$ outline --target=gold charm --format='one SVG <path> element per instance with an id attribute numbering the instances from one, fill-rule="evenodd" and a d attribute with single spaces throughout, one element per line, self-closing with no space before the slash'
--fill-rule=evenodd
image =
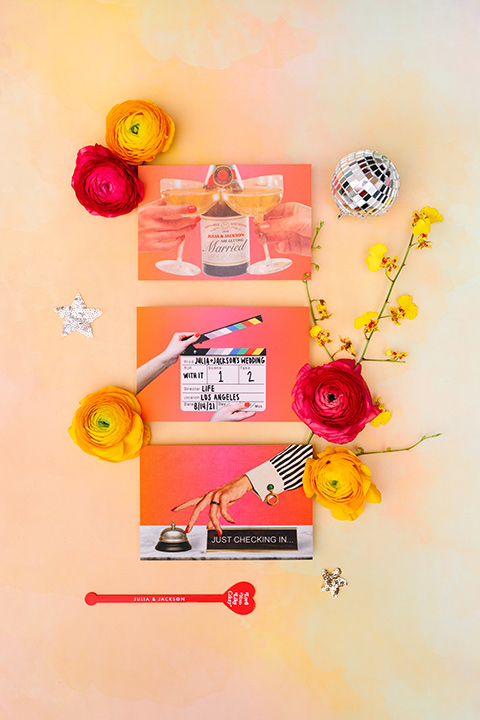
<path id="1" fill-rule="evenodd" d="M 270 491 L 269 492 L 265 498 L 265 502 L 271 506 L 273 506 L 277 504 L 279 500 L 278 495 L 277 495 L 273 492 L 274 486 L 273 484 L 269 484 L 266 489 Z"/>

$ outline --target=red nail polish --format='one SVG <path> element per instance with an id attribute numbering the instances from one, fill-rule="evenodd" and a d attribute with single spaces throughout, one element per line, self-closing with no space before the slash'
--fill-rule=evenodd
<path id="1" fill-rule="evenodd" d="M 185 235 L 181 235 L 183 236 L 180 236 L 179 240 L 182 241 L 184 241 L 185 237 Z"/>
<path id="2" fill-rule="evenodd" d="M 200 333 L 196 333 L 195 336 L 195 337 L 199 338 L 197 337 L 200 337 Z"/>
<path id="3" fill-rule="evenodd" d="M 246 402 L 245 404 L 244 402 L 245 407 L 249 407 L 250 406 L 250 402 Z"/>
<path id="4" fill-rule="evenodd" d="M 187 211 L 190 213 L 196 212 L 197 208 L 195 205 L 190 205 L 192 206 L 188 206 Z"/>
<path id="5" fill-rule="evenodd" d="M 201 219 L 200 216 L 196 216 L 194 220 L 194 221 L 196 224 L 199 223 Z"/>
<path id="6" fill-rule="evenodd" d="M 220 538 L 222 535 L 222 533 L 221 532 L 217 530 L 217 534 Z"/>
<path id="7" fill-rule="evenodd" d="M 185 533 L 188 533 L 190 530 L 190 526 L 189 528 L 188 524 L 185 530 Z"/>

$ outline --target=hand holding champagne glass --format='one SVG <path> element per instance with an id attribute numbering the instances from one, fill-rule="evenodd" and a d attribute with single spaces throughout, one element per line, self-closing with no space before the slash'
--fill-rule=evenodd
<path id="1" fill-rule="evenodd" d="M 187 217 L 193 217 L 201 215 L 205 212 L 215 203 L 218 198 L 218 194 L 215 190 L 205 189 L 203 183 L 197 181 L 168 178 L 162 178 L 160 181 L 160 192 L 161 196 L 167 205 L 175 206 L 186 205 L 195 206 L 197 210 L 193 213 L 189 213 Z M 183 255 L 185 240 L 183 240 L 178 249 L 177 258 L 173 260 L 160 261 L 155 264 L 157 268 L 165 272 L 178 275 L 196 275 L 201 272 L 200 268 L 193 264 L 183 261 Z"/>
<path id="2" fill-rule="evenodd" d="M 244 180 L 244 189 L 240 191 L 223 192 L 224 200 L 232 209 L 241 214 L 253 216 L 256 224 L 262 222 L 265 215 L 281 202 L 283 195 L 283 175 L 270 175 Z M 264 233 L 259 232 L 258 237 L 264 248 L 265 260 L 255 263 L 247 268 L 247 272 L 255 275 L 276 273 L 288 268 L 292 265 L 292 260 L 285 258 L 271 258 Z"/>

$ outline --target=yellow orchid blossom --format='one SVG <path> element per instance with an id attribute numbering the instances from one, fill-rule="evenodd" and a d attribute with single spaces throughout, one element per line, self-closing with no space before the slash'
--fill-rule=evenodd
<path id="1" fill-rule="evenodd" d="M 356 318 L 354 322 L 354 326 L 356 329 L 365 328 L 364 332 L 372 332 L 378 330 L 378 322 L 376 319 L 378 316 L 378 312 L 366 311 L 360 316 Z"/>
<path id="2" fill-rule="evenodd" d="M 432 247 L 432 243 L 428 240 L 428 236 L 426 234 L 422 233 L 417 238 L 416 249 L 419 250 Z"/>
<path id="3" fill-rule="evenodd" d="M 401 320 L 406 319 L 412 320 L 418 315 L 418 308 L 415 303 L 412 302 L 412 297 L 409 295 L 403 295 L 398 299 L 399 307 L 390 307 L 390 315 L 392 322 L 397 325 L 401 325 Z"/>
<path id="4" fill-rule="evenodd" d="M 412 297 L 409 295 L 403 295 L 398 298 L 399 308 L 404 312 L 404 316 L 408 319 L 411 320 L 416 318 L 418 313 L 418 308 L 415 303 L 412 302 Z"/>
<path id="5" fill-rule="evenodd" d="M 404 360 L 408 355 L 408 353 L 400 351 L 396 351 L 388 350 L 386 352 L 387 358 L 388 356 L 389 361 L 393 362 L 401 360 Z"/>
<path id="6" fill-rule="evenodd" d="M 443 222 L 443 217 L 436 208 L 428 207 L 430 206 L 426 206 L 421 209 L 421 213 L 427 215 L 431 223 Z"/>
<path id="7" fill-rule="evenodd" d="M 439 213 L 437 209 L 426 206 L 421 209 L 420 213 L 416 212 L 414 213 L 412 221 L 412 231 L 414 235 L 426 235 L 430 232 L 432 223 L 441 222 L 443 221 L 443 216 Z"/>
<path id="8" fill-rule="evenodd" d="M 321 299 L 319 301 L 318 299 L 317 312 L 320 320 L 325 320 L 331 317 L 332 313 L 329 313 L 327 307 L 325 300 Z"/>
<path id="9" fill-rule="evenodd" d="M 401 319 L 405 318 L 404 317 L 403 312 L 400 308 L 396 308 L 390 307 L 390 317 L 393 323 L 397 325 L 401 325 Z"/>
<path id="10" fill-rule="evenodd" d="M 316 339 L 320 346 L 324 346 L 329 343 L 333 342 L 331 339 L 329 330 L 324 330 L 320 325 L 316 325 L 310 329 L 310 336 Z"/>
<path id="11" fill-rule="evenodd" d="M 396 263 L 398 259 L 398 255 L 392 258 L 385 255 L 387 248 L 383 243 L 377 243 L 369 248 L 369 256 L 366 260 L 367 265 L 372 272 L 375 272 L 382 268 L 388 273 L 399 267 Z"/>
<path id="12" fill-rule="evenodd" d="M 392 413 L 385 409 L 385 404 L 381 402 L 381 397 L 374 401 L 374 405 L 378 407 L 382 411 L 369 423 L 375 427 L 380 427 L 380 425 L 384 425 L 388 423 L 392 417 Z"/>
<path id="13" fill-rule="evenodd" d="M 342 338 L 340 335 L 339 338 L 342 344 L 340 350 L 341 350 L 345 351 L 353 356 L 356 356 L 356 352 L 353 346 L 352 342 L 349 337 Z"/>
<path id="14" fill-rule="evenodd" d="M 369 257 L 366 258 L 366 263 L 369 269 L 373 272 L 378 271 L 382 265 L 382 261 L 384 256 L 387 251 L 387 247 L 381 243 L 377 243 L 369 248 Z"/>
<path id="15" fill-rule="evenodd" d="M 423 216 L 415 211 L 412 221 L 412 231 L 413 235 L 426 235 L 430 232 L 431 228 L 431 223 L 428 217 L 421 217 Z"/>

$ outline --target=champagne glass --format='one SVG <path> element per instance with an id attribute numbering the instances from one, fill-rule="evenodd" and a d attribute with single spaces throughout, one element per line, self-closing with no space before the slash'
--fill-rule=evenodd
<path id="1" fill-rule="evenodd" d="M 241 214 L 253 216 L 255 223 L 262 222 L 266 214 L 279 204 L 283 196 L 283 175 L 269 175 L 244 180 L 244 189 L 236 192 L 223 191 L 224 200 L 232 209 Z M 292 260 L 285 258 L 271 258 L 264 233 L 258 232 L 258 236 L 263 246 L 265 259 L 249 266 L 247 272 L 254 275 L 272 274 L 286 269 L 292 265 Z"/>
<path id="2" fill-rule="evenodd" d="M 186 213 L 181 216 L 191 218 L 201 215 L 211 207 L 218 198 L 217 191 L 205 188 L 202 182 L 190 180 L 163 178 L 160 181 L 160 193 L 167 205 L 173 206 L 178 205 L 195 205 L 197 209 L 195 213 Z M 184 262 L 183 256 L 185 241 L 184 239 L 179 246 L 176 259 L 160 261 L 154 264 L 158 269 L 171 274 L 189 276 L 197 275 L 201 272 L 200 268 L 192 263 Z"/>

